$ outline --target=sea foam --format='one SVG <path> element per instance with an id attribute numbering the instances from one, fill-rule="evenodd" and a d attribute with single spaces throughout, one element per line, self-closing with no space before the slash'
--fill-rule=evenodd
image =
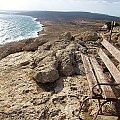
<path id="1" fill-rule="evenodd" d="M 34 18 L 27 16 L 17 15 L 9 14 L 11 15 L 0 14 L 0 44 L 3 44 L 7 42 L 16 41 L 24 39 L 36 37 L 38 36 L 38 32 L 42 30 L 43 28 L 42 29 L 42 24 L 39 23 L 41 22 L 36 21 L 36 18 Z"/>

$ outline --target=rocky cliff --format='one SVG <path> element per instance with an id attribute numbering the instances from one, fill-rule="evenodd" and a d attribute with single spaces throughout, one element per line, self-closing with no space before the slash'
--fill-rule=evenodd
<path id="1" fill-rule="evenodd" d="M 0 59 L 0 103 L 0 120 L 16 120 L 20 119 L 25 120 L 75 120 L 82 118 L 86 120 L 90 120 L 92 115 L 95 113 L 96 104 L 97 105 L 95 101 L 91 106 L 91 102 L 87 102 L 83 109 L 81 114 L 79 114 L 80 105 L 84 98 L 90 94 L 88 85 L 81 60 L 80 53 L 91 54 L 95 55 L 100 44 L 101 39 L 100 35 L 96 32 L 87 31 L 80 33 L 76 36 L 72 35 L 69 31 L 62 34 L 55 40 L 50 41 L 46 40 L 43 36 L 30 40 L 22 41 L 14 43 L 7 44 L 3 46 L 1 46 L 0 51 L 1 52 Z M 105 108 L 104 112 L 111 114 L 116 114 L 114 106 L 108 105 L 109 109 Z M 119 46 L 119 37 L 116 42 Z M 86 113 L 89 111 L 90 114 Z"/>

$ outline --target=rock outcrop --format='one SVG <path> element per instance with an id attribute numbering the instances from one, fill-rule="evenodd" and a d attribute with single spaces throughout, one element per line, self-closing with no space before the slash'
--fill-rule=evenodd
<path id="1" fill-rule="evenodd" d="M 99 46 L 98 41 L 98 34 L 95 32 L 86 31 L 88 32 L 81 33 L 78 37 L 83 39 L 78 39 L 72 40 L 72 36 L 70 32 L 65 33 L 61 35 L 61 38 L 47 42 L 47 40 L 38 38 L 33 40 L 30 40 L 22 42 L 18 42 L 20 46 L 16 47 L 14 42 L 11 46 L 4 45 L 7 46 L 3 50 L 7 50 L 0 56 L 0 99 L 0 120 L 16 120 L 20 119 L 25 120 L 78 120 L 83 117 L 86 120 L 96 113 L 96 110 L 92 109 L 97 107 L 98 105 L 96 100 L 94 100 L 92 105 L 89 101 L 85 103 L 87 105 L 83 106 L 81 115 L 79 112 L 81 103 L 86 97 L 90 95 L 88 84 L 84 71 L 83 64 L 81 60 L 81 53 L 88 54 L 90 55 L 94 53 L 94 49 L 96 51 Z M 103 110 L 111 115 L 116 110 L 110 109 L 115 107 L 107 105 L 109 106 L 105 106 Z M 0 52 L 2 53 L 2 48 L 0 48 Z M 86 111 L 91 114 L 86 114 Z M 17 52 L 21 50 L 23 52 Z M 120 66 L 117 67 L 120 69 Z M 119 36 L 117 40 L 119 40 Z"/>
<path id="2" fill-rule="evenodd" d="M 72 44 L 69 44 L 66 48 L 66 49 L 59 50 L 56 52 L 56 56 L 59 62 L 59 68 L 60 66 L 59 71 L 60 73 L 66 76 L 69 76 L 75 74 L 76 60 L 76 56 L 75 51 L 76 53 L 77 49 L 78 51 L 81 46 L 78 44 L 70 43 Z"/>
<path id="3" fill-rule="evenodd" d="M 64 76 L 69 76 L 75 74 L 76 61 L 76 57 L 75 52 L 81 49 L 81 45 L 73 43 L 70 44 L 64 49 L 59 50 L 55 51 L 42 49 L 45 48 L 40 46 L 36 52 L 35 53 L 33 57 L 34 57 L 35 66 L 34 73 L 34 77 L 37 82 L 40 83 L 52 82 L 56 81 L 59 77 L 59 76 L 63 75 Z"/>
<path id="4" fill-rule="evenodd" d="M 38 46 L 40 46 L 47 42 L 48 41 L 40 37 L 36 38 L 32 38 L 24 40 L 12 42 L 13 43 L 6 43 L 5 45 L 1 45 L 0 48 L 0 60 L 5 57 L 9 55 L 17 52 L 28 51 L 33 51 L 37 50 Z"/>
<path id="5" fill-rule="evenodd" d="M 80 33 L 78 37 L 76 37 L 83 41 L 97 41 L 99 37 L 97 33 L 98 32 L 89 31 L 85 31 L 87 32 Z"/>
<path id="6" fill-rule="evenodd" d="M 50 57 L 52 56 L 48 56 L 46 57 L 41 61 L 39 63 L 35 69 L 34 72 L 34 78 L 38 83 L 42 83 L 53 82 L 59 78 L 59 74 L 57 69 L 58 65 L 58 62 L 54 56 Z"/>
<path id="7" fill-rule="evenodd" d="M 70 41 L 72 38 L 72 36 L 70 32 L 66 32 L 62 34 L 59 36 L 59 39 L 62 39 Z"/>
<path id="8" fill-rule="evenodd" d="M 66 76 L 70 76 L 70 75 L 74 74 L 74 70 L 75 58 L 74 60 L 75 54 L 69 51 L 59 50 L 58 50 L 56 54 L 57 58 L 59 59 L 60 65 L 60 73 Z"/>

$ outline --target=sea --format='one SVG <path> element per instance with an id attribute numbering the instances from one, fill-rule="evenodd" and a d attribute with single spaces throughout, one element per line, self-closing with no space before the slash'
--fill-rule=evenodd
<path id="1" fill-rule="evenodd" d="M 16 41 L 25 39 L 30 38 L 36 37 L 38 36 L 38 32 L 42 30 L 43 29 L 42 24 L 39 24 L 41 23 L 35 20 L 37 19 L 29 16 L 18 15 L 12 14 L 0 14 L 0 44 L 4 44 L 8 42 Z"/>

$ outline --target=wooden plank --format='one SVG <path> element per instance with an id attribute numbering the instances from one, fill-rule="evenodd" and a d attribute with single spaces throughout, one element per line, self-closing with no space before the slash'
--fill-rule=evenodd
<path id="1" fill-rule="evenodd" d="M 96 75 L 97 79 L 99 83 L 104 83 L 102 84 L 106 83 L 110 83 L 107 81 L 107 79 L 102 71 L 102 69 L 100 65 L 98 64 L 97 60 L 93 57 L 91 57 L 90 60 Z M 112 98 L 116 98 L 111 87 L 106 85 L 102 85 L 101 87 L 103 91 L 105 100 L 107 98 L 111 99 Z"/>
<path id="2" fill-rule="evenodd" d="M 108 69 L 109 71 L 110 72 L 117 83 L 120 84 L 120 72 L 113 63 L 103 51 L 104 50 L 100 49 L 99 50 L 98 54 Z"/>
<path id="3" fill-rule="evenodd" d="M 112 55 L 113 56 L 120 62 L 120 51 L 111 44 L 106 40 L 103 40 L 101 43 Z"/>
<path id="4" fill-rule="evenodd" d="M 98 115 L 96 119 L 97 120 L 118 120 L 118 117 L 116 116 L 112 116 L 102 115 Z"/>
<path id="5" fill-rule="evenodd" d="M 88 57 L 82 54 L 81 55 L 82 59 L 85 71 L 88 82 L 91 93 L 91 96 L 95 96 L 94 95 L 92 92 L 92 88 L 95 87 L 93 86 L 97 84 L 97 81 L 94 75 L 91 64 L 90 63 Z"/>

